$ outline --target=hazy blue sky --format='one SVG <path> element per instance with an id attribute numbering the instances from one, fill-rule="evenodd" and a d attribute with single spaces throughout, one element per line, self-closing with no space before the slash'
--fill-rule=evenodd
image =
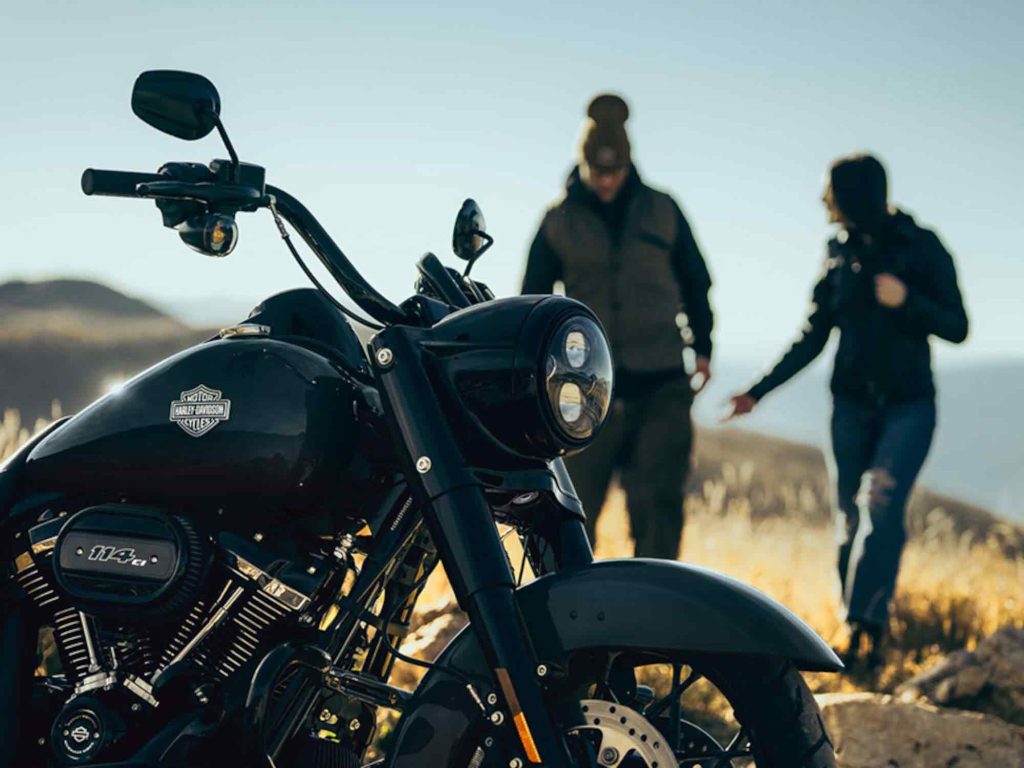
<path id="1" fill-rule="evenodd" d="M 150 67 L 202 71 L 220 87 L 225 120 L 242 158 L 267 166 L 269 180 L 303 198 L 372 281 L 397 300 L 409 293 L 415 258 L 428 249 L 447 256 L 452 217 L 466 195 L 481 202 L 498 243 L 477 272 L 502 295 L 516 289 L 529 242 L 545 205 L 555 199 L 572 160 L 584 105 L 596 90 L 615 89 L 629 98 L 635 159 L 649 182 L 674 192 L 692 220 L 714 276 L 720 353 L 768 362 L 798 327 L 828 231 L 818 200 L 827 163 L 838 154 L 869 148 L 889 165 L 895 201 L 938 230 L 957 258 L 975 330 L 968 348 L 940 353 L 949 362 L 1003 354 L 1024 355 L 1022 182 L 1024 2 L 636 2 L 557 4 L 521 2 L 494 9 L 482 3 L 269 3 L 247 2 L 5 2 L 0 27 L 0 60 L 5 82 L 0 117 L 0 279 L 71 274 L 99 279 L 136 294 L 173 303 L 187 298 L 247 302 L 302 281 L 265 214 L 242 216 L 240 246 L 228 260 L 208 260 L 188 250 L 162 226 L 151 203 L 83 197 L 77 182 L 84 167 L 151 170 L 166 160 L 204 160 L 224 154 L 214 136 L 192 145 L 157 133 L 131 115 L 128 96 L 136 74 Z"/>

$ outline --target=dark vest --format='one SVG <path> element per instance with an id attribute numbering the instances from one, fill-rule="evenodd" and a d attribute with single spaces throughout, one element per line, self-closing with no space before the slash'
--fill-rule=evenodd
<path id="1" fill-rule="evenodd" d="M 641 185 L 628 203 L 621 237 L 617 243 L 600 215 L 584 202 L 569 195 L 548 211 L 542 225 L 547 241 L 560 258 L 566 294 L 590 307 L 600 319 L 609 337 L 616 366 L 638 372 L 660 371 L 682 367 L 683 340 L 680 328 L 682 301 L 678 284 L 671 262 L 671 252 L 676 241 L 678 220 L 675 204 L 668 195 Z"/>

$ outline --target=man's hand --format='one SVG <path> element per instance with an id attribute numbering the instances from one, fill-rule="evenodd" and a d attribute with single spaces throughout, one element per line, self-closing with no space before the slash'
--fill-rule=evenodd
<path id="1" fill-rule="evenodd" d="M 878 303 L 889 308 L 897 308 L 903 305 L 906 299 L 907 287 L 903 281 L 891 274 L 883 273 L 875 276 L 875 293 Z"/>
<path id="2" fill-rule="evenodd" d="M 701 392 L 706 386 L 711 378 L 710 359 L 705 356 L 697 356 L 695 360 L 695 368 L 689 379 L 691 388 L 695 395 Z"/>
<path id="3" fill-rule="evenodd" d="M 750 413 L 756 406 L 758 401 L 748 393 L 731 396 L 730 401 L 731 410 L 720 421 L 729 421 L 736 418 Z"/>

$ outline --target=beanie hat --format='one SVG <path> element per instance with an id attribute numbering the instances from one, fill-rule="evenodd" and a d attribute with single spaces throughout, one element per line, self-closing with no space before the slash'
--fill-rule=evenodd
<path id="1" fill-rule="evenodd" d="M 888 196 L 886 171 L 880 161 L 870 154 L 856 154 L 836 159 L 829 169 L 829 187 L 833 204 L 847 222 L 854 227 L 868 232 L 875 231 L 888 217 Z"/>
<path id="2" fill-rule="evenodd" d="M 614 169 L 626 166 L 630 163 L 630 145 L 624 124 L 629 116 L 629 107 L 621 97 L 611 94 L 602 94 L 595 97 L 590 103 L 587 110 L 587 119 L 584 124 L 580 148 L 581 161 L 592 167 L 603 169 Z"/>

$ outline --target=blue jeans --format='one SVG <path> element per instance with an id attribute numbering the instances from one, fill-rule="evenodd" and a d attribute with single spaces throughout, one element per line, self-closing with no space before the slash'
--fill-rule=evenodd
<path id="1" fill-rule="evenodd" d="M 894 594 L 901 554 L 906 540 L 905 509 L 913 485 L 929 451 L 936 423 L 935 400 L 927 399 L 878 405 L 840 397 L 835 397 L 831 426 L 836 488 L 837 535 L 839 544 L 838 569 L 846 621 L 882 629 L 887 623 L 890 603 Z"/>

